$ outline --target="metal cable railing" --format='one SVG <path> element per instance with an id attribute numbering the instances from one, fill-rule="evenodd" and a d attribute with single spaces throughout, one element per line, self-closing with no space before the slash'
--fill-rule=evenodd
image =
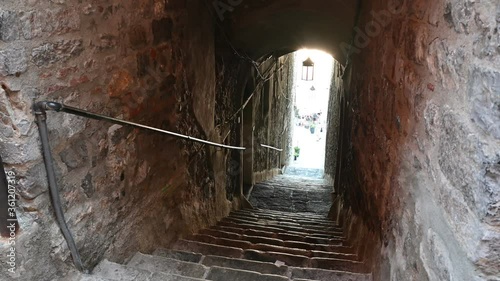
<path id="1" fill-rule="evenodd" d="M 86 272 L 82 260 L 75 242 L 66 222 L 61 204 L 61 200 L 57 183 L 53 160 L 49 143 L 47 123 L 46 121 L 47 117 L 46 111 L 50 110 L 57 112 L 62 112 L 97 120 L 101 120 L 116 124 L 127 126 L 158 132 L 175 137 L 216 147 L 234 150 L 245 150 L 245 148 L 220 144 L 209 141 L 180 134 L 136 123 L 94 113 L 77 108 L 64 105 L 60 103 L 48 101 L 36 102 L 33 108 L 39 129 L 44 161 L 46 167 L 52 206 L 53 206 L 57 221 L 59 225 L 61 232 L 67 243 L 75 266 L 79 271 Z"/>
<path id="2" fill-rule="evenodd" d="M 284 150 L 282 149 L 281 149 L 271 146 L 263 144 L 259 144 L 262 146 L 260 147 L 268 148 L 272 150 L 278 151 L 281 152 Z"/>
<path id="3" fill-rule="evenodd" d="M 153 127 L 132 122 L 111 117 L 95 113 L 90 112 L 77 108 L 65 105 L 61 103 L 53 102 L 49 101 L 37 102 L 36 107 L 45 110 L 43 111 L 51 110 L 57 112 L 63 112 L 84 117 L 97 120 L 101 120 L 116 124 L 128 126 L 157 132 L 169 135 L 175 137 L 216 147 L 234 150 L 245 150 L 245 147 L 239 147 L 226 145 L 213 142 L 189 136 L 165 130 Z"/>

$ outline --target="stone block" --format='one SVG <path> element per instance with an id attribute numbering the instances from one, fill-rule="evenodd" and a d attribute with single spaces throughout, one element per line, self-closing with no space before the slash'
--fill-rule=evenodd
<path id="1" fill-rule="evenodd" d="M 470 34 L 472 26 L 470 25 L 474 22 L 475 12 L 474 7 L 475 1 L 471 0 L 459 0 L 457 1 L 448 1 L 445 11 L 445 18 L 448 23 L 453 27 L 456 32 L 461 33 Z"/>
<path id="2" fill-rule="evenodd" d="M 204 258 L 203 263 L 204 265 L 212 267 L 214 266 L 253 271 L 265 274 L 284 275 L 286 274 L 288 267 L 284 266 L 279 267 L 272 263 L 266 263 L 262 262 L 239 259 L 234 259 L 216 256 L 208 256 Z"/>
<path id="3" fill-rule="evenodd" d="M 500 72 L 494 70 L 478 67 L 472 68 L 469 85 L 469 97 L 472 107 L 472 119 L 483 129 L 485 133 L 490 135 L 497 139 L 500 139 Z"/>
<path id="4" fill-rule="evenodd" d="M 48 183 L 45 164 L 42 162 L 31 167 L 24 173 L 19 173 L 19 187 L 18 191 L 20 196 L 28 200 L 32 200 L 34 199 L 43 193 L 48 191 Z"/>
<path id="5" fill-rule="evenodd" d="M 178 251 L 167 249 L 156 249 L 153 253 L 153 255 L 159 256 L 167 258 L 176 259 L 182 261 L 197 263 L 201 261 L 202 257 L 202 255 L 198 253 L 182 251 Z"/>
<path id="6" fill-rule="evenodd" d="M 19 39 L 20 31 L 20 25 L 19 16 L 16 12 L 10 11 L 0 10 L 0 41 L 8 42 L 13 41 Z"/>
<path id="7" fill-rule="evenodd" d="M 173 22 L 171 18 L 164 18 L 157 20 L 153 20 L 152 24 L 152 28 L 154 39 L 154 44 L 157 44 L 170 41 L 172 38 Z"/>
<path id="8" fill-rule="evenodd" d="M 92 178 L 92 174 L 88 173 L 82 181 L 81 186 L 84 192 L 87 197 L 88 198 L 92 197 L 93 194 L 95 190 Z"/>
<path id="9" fill-rule="evenodd" d="M 0 49 L 0 75 L 14 75 L 22 73 L 27 70 L 27 66 L 28 61 L 26 51 L 24 47 L 17 46 L 19 47 L 15 47 L 4 49 Z"/>
<path id="10" fill-rule="evenodd" d="M 368 281 L 372 280 L 370 276 L 371 275 L 353 273 L 338 271 L 326 270 L 322 269 L 304 268 L 292 268 L 291 272 L 293 280 L 297 280 L 299 278 L 322 281 L 329 281 L 333 280 L 342 281 Z M 401 278 L 396 280 L 402 280 Z"/>
<path id="11" fill-rule="evenodd" d="M 455 280 L 451 274 L 453 271 L 452 264 L 449 255 L 448 250 L 442 238 L 437 235 L 432 229 L 429 229 L 426 236 L 427 239 L 420 244 L 420 257 L 422 260 L 425 268 L 431 280 Z"/>
<path id="12" fill-rule="evenodd" d="M 207 278 L 210 280 L 219 281 L 231 280 L 246 281 L 253 281 L 257 280 L 264 281 L 286 281 L 289 279 L 283 276 L 262 274 L 255 272 L 250 271 L 238 270 L 228 268 L 218 267 L 212 267 Z"/>
<path id="13" fill-rule="evenodd" d="M 58 41 L 54 43 L 46 43 L 37 47 L 32 50 L 31 59 L 34 64 L 40 67 L 46 66 L 50 65 L 59 61 L 66 61 L 71 58 L 79 56 L 84 50 L 83 44 L 83 40 L 78 39 L 76 40 L 64 40 Z"/>
<path id="14" fill-rule="evenodd" d="M 451 184 L 461 192 L 468 206 L 473 210 L 478 211 L 477 191 L 479 190 L 475 172 L 477 170 L 476 165 L 478 159 L 476 153 L 478 149 L 477 144 L 477 140 L 472 139 L 471 136 L 464 123 L 460 121 L 459 117 L 451 113 L 446 113 L 443 117 L 443 124 L 441 129 L 443 133 L 439 149 L 439 154 L 438 159 L 441 170 Z"/>
<path id="15" fill-rule="evenodd" d="M 196 278 L 203 278 L 203 277 L 207 269 L 204 265 L 194 263 L 181 261 L 173 259 L 156 256 L 146 255 L 138 253 L 126 264 L 130 267 L 136 268 L 153 272 L 161 272 L 169 274 L 176 274 Z"/>
<path id="16" fill-rule="evenodd" d="M 151 272 L 137 268 L 129 267 L 114 263 L 107 260 L 104 260 L 94 269 L 93 274 L 97 277 L 99 277 L 114 280 L 128 280 L 133 281 L 131 280 L 144 281 L 149 280 L 149 276 L 151 275 Z"/>

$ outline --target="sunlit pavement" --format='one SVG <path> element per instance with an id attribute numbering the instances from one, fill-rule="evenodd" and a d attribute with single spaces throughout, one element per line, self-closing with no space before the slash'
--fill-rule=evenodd
<path id="1" fill-rule="evenodd" d="M 296 126 L 294 130 L 294 147 L 299 145 L 300 149 L 300 154 L 297 160 L 292 162 L 291 167 L 301 168 L 305 168 L 324 169 L 325 154 L 326 136 L 326 130 L 323 126 L 323 132 L 320 132 L 321 125 L 318 125 L 314 134 L 311 134 L 310 130 L 300 126 Z"/>

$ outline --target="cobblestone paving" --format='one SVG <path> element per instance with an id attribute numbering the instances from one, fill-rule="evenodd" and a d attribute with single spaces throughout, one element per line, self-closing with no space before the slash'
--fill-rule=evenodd
<path id="1" fill-rule="evenodd" d="M 287 173 L 276 177 L 272 179 L 255 185 L 249 200 L 254 207 L 261 209 L 267 209 L 279 211 L 314 213 L 323 215 L 327 215 L 331 205 L 331 195 L 332 187 L 326 184 L 322 177 L 322 170 L 314 169 L 309 169 L 289 168 Z"/>

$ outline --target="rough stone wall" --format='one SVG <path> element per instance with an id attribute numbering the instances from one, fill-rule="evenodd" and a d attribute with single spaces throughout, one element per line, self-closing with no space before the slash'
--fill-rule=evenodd
<path id="1" fill-rule="evenodd" d="M 380 233 L 381 253 L 384 262 L 375 276 L 379 280 L 500 280 L 500 207 L 500 66 L 500 6 L 497 0 L 472 1 L 464 0 L 430 1 L 432 0 L 362 1 L 362 8 L 353 43 L 351 62 L 343 75 L 346 103 L 345 120 L 342 124 L 342 151 L 339 189 L 348 205 L 374 231 Z"/>
<path id="2" fill-rule="evenodd" d="M 332 75 L 327 116 L 327 125 L 325 157 L 325 166 L 324 170 L 325 178 L 332 184 L 335 180 L 335 176 L 337 165 L 337 160 L 339 149 L 338 144 L 339 146 L 340 112 L 341 105 L 340 103 L 340 99 L 342 95 L 342 89 L 341 66 L 337 61 L 333 61 Z"/>
<path id="3" fill-rule="evenodd" d="M 214 128 L 215 93 L 216 83 L 212 18 L 202 1 L 120 0 L 96 1 L 92 0 L 24 1 L 3 0 L 0 9 L 0 80 L 5 90 L 0 92 L 0 105 L 2 116 L 0 124 L 0 153 L 8 169 L 17 173 L 18 213 L 21 228 L 16 237 L 16 275 L 22 280 L 51 280 L 72 266 L 68 250 L 55 221 L 50 203 L 37 130 L 31 110 L 32 100 L 54 100 L 92 111 L 215 141 L 222 141 L 221 130 Z M 48 119 L 51 144 L 66 217 L 86 266 L 91 267 L 104 257 L 120 262 L 136 251 L 147 252 L 170 243 L 179 237 L 212 223 L 229 212 L 230 203 L 226 198 L 226 177 L 228 152 L 159 135 L 68 115 L 48 112 Z M 11 280 L 5 262 L 6 242 L 0 239 L 0 280 Z"/>
<path id="4" fill-rule="evenodd" d="M 292 112 L 293 108 L 292 99 L 292 94 L 293 60 L 293 54 L 274 59 L 274 58 L 263 64 L 260 71 L 266 81 L 262 83 L 258 83 L 257 91 L 252 100 L 255 118 L 254 123 L 255 128 L 254 133 L 254 172 L 256 175 L 256 182 L 268 179 L 280 169 L 287 164 L 289 160 L 287 156 L 291 152 L 290 142 L 292 125 Z M 268 145 L 284 150 L 282 153 L 278 151 L 262 147 L 261 144 Z"/>

